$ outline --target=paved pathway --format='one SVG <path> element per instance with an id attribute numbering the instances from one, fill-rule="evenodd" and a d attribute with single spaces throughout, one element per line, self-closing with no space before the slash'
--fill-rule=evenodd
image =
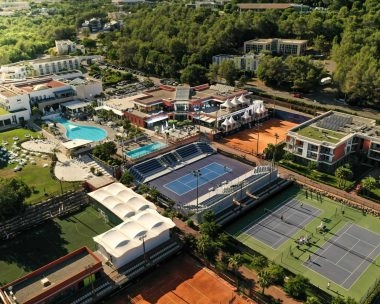
<path id="1" fill-rule="evenodd" d="M 293 178 L 301 183 L 309 186 L 332 194 L 337 197 L 345 199 L 349 201 L 355 205 L 364 206 L 365 208 L 369 208 L 378 212 L 380 212 L 380 205 L 374 202 L 357 195 L 356 193 L 347 193 L 347 192 L 328 185 L 317 182 L 308 178 L 304 176 L 279 166 L 279 173 L 281 177 L 286 178 Z M 256 156 L 239 151 L 217 142 L 213 142 L 212 144 L 214 147 L 236 155 L 242 155 L 246 158 L 258 164 L 264 164 L 269 162 L 258 158 Z"/>

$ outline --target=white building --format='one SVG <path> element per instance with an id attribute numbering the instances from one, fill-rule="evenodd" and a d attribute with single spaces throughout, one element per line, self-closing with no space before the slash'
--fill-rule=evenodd
<path id="1" fill-rule="evenodd" d="M 80 66 L 81 57 L 61 56 L 58 57 L 51 57 L 42 59 L 38 59 L 27 61 L 23 61 L 16 63 L 1 66 L 0 71 L 0 80 L 23 80 L 29 77 L 37 76 L 41 76 L 53 74 L 63 71 L 67 71 L 78 70 Z"/>
<path id="2" fill-rule="evenodd" d="M 76 96 L 81 99 L 86 99 L 93 100 L 95 96 L 100 95 L 103 91 L 102 82 L 98 80 L 86 79 L 80 78 L 76 78 L 68 82 L 76 92 Z"/>
<path id="3" fill-rule="evenodd" d="M 30 119 L 31 110 L 30 109 L 29 98 L 27 94 L 23 94 L 22 90 L 16 87 L 6 84 L 8 85 L 0 85 L 0 127 L 21 123 Z"/>
<path id="4" fill-rule="evenodd" d="M 100 212 L 106 217 L 117 217 L 122 223 L 108 231 L 93 238 L 97 246 L 99 253 L 115 267 L 119 268 L 136 259 L 142 256 L 147 252 L 161 245 L 170 239 L 170 229 L 174 228 L 175 224 L 172 220 L 161 215 L 156 210 L 155 205 L 148 201 L 143 197 L 120 183 L 114 183 L 89 193 L 89 195 L 101 209 L 106 210 Z"/>
<path id="5" fill-rule="evenodd" d="M 251 71 L 255 72 L 257 69 L 262 55 L 253 54 L 237 55 L 229 55 L 221 54 L 212 57 L 212 62 L 216 64 L 220 64 L 224 61 L 232 61 L 235 63 L 235 67 L 240 70 Z"/>
<path id="6" fill-rule="evenodd" d="M 58 56 L 59 55 L 64 55 L 77 52 L 78 50 L 82 52 L 83 54 L 85 53 L 85 49 L 83 45 L 75 44 L 77 43 L 70 41 L 72 40 L 56 40 L 55 43 Z"/>
<path id="7" fill-rule="evenodd" d="M 307 46 L 307 40 L 285 39 L 273 38 L 268 39 L 255 39 L 244 42 L 244 52 L 247 53 L 252 52 L 257 54 L 263 52 L 263 51 L 274 52 L 285 55 L 295 55 L 299 56 L 304 54 L 306 50 Z"/>

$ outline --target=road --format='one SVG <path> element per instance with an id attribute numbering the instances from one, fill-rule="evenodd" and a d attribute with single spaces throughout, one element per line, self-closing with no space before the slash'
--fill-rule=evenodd
<path id="1" fill-rule="evenodd" d="M 328 110 L 333 110 L 335 109 L 347 112 L 349 111 L 354 114 L 372 119 L 379 119 L 380 115 L 379 111 L 369 108 L 361 108 L 347 105 L 341 102 L 336 101 L 335 96 L 335 92 L 332 90 L 326 90 L 325 87 L 321 87 L 313 93 L 302 94 L 302 98 L 297 98 L 292 95 L 292 93 L 285 91 L 283 91 L 269 87 L 259 80 L 255 80 L 247 83 L 247 87 L 257 91 L 258 92 L 264 92 L 274 96 L 301 101 L 307 104 L 312 108 L 316 105 L 325 107 L 327 111 Z"/>

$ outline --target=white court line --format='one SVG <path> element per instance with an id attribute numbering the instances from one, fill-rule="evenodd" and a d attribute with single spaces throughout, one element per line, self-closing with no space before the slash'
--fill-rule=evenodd
<path id="1" fill-rule="evenodd" d="M 319 255 L 321 255 L 321 254 L 326 252 L 333 244 L 332 241 L 330 243 L 329 240 L 326 240 L 324 244 L 321 247 L 323 248 L 320 253 L 317 251 L 318 254 L 317 258 L 313 261 L 317 261 L 320 257 Z M 345 229 L 342 233 L 336 240 L 340 238 L 351 226 L 352 225 L 351 223 L 347 225 L 349 226 L 349 227 Z M 329 243 L 329 245 L 325 248 L 322 247 L 326 244 Z"/>
<path id="2" fill-rule="evenodd" d="M 347 235 L 351 236 L 351 237 L 356 239 L 363 243 L 367 244 L 368 246 L 373 247 L 375 248 L 379 246 L 379 245 L 376 246 L 363 240 L 359 238 L 354 235 L 350 234 L 351 233 L 346 232 Z"/>
<path id="3" fill-rule="evenodd" d="M 338 264 L 347 254 L 351 253 L 351 249 L 352 249 L 358 244 L 360 240 L 356 240 L 358 241 L 353 245 L 355 246 L 352 246 L 339 260 L 334 264 Z"/>
<path id="4" fill-rule="evenodd" d="M 377 247 L 377 246 L 361 239 L 356 236 L 351 234 L 348 232 L 345 233 L 348 234 L 348 235 L 361 241 L 364 243 L 365 243 L 371 246 L 372 247 Z"/>
<path id="5" fill-rule="evenodd" d="M 343 284 L 350 278 L 353 273 L 355 273 L 358 268 L 366 261 L 369 262 L 365 259 L 362 259 L 362 261 L 351 273 L 342 284 Z M 370 254 L 366 256 L 366 258 L 370 258 L 370 255 L 376 250 L 378 246 L 376 247 L 369 253 Z M 362 276 L 360 275 L 352 284 L 351 286 Z M 369 264 L 366 269 L 371 265 L 370 261 Z M 363 275 L 363 272 L 362 273 Z"/>

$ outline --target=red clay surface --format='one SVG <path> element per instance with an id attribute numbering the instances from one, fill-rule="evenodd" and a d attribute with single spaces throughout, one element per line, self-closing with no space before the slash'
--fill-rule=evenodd
<path id="1" fill-rule="evenodd" d="M 200 266 L 196 261 L 186 254 L 175 257 L 155 270 L 149 275 L 136 284 L 135 289 L 127 294 L 119 296 L 106 303 L 119 304 L 129 303 L 142 304 L 150 303 L 167 304 L 209 304 L 213 303 L 218 304 L 223 304 L 227 303 L 232 304 L 252 304 L 253 302 L 242 298 L 234 292 L 235 288 L 208 269 Z"/>
<path id="2" fill-rule="evenodd" d="M 258 152 L 257 149 L 257 130 L 256 126 L 251 129 L 246 129 L 225 138 L 227 141 L 226 145 L 234 149 L 239 150 L 246 153 L 253 154 L 262 154 L 264 150 L 269 143 L 275 144 L 276 141 L 275 136 L 276 132 L 279 137 L 276 143 L 279 143 L 285 140 L 287 131 L 297 125 L 299 124 L 287 121 L 273 118 L 267 121 L 263 122 L 259 129 L 259 135 Z"/>

